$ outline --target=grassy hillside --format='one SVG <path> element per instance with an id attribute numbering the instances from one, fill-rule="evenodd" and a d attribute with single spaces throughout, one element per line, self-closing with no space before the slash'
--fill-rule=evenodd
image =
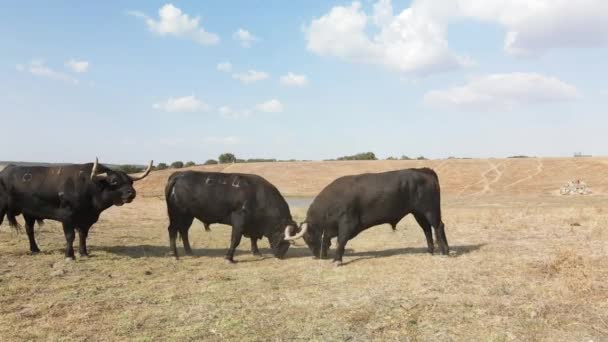
<path id="1" fill-rule="evenodd" d="M 439 176 L 443 194 L 447 196 L 456 196 L 518 194 L 550 195 L 556 193 L 565 182 L 575 179 L 583 179 L 595 194 L 608 193 L 608 158 L 527 158 L 525 159 L 491 159 L 411 161 L 353 161 L 307 162 L 254 163 L 205 166 L 197 166 L 188 169 L 229 172 L 252 173 L 261 175 L 276 185 L 285 196 L 314 196 L 325 186 L 340 176 L 368 172 L 379 172 L 406 168 L 429 167 L 435 170 Z M 167 177 L 176 170 L 165 170 L 155 172 L 146 179 L 137 184 L 139 193 L 145 196 L 162 196 Z"/>

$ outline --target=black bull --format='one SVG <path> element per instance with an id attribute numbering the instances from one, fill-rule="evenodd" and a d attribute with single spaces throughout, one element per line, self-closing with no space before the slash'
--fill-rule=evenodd
<path id="1" fill-rule="evenodd" d="M 225 258 L 230 262 L 234 262 L 234 254 L 242 236 L 250 237 L 254 254 L 258 253 L 257 248 L 257 240 L 265 236 L 268 240 L 275 256 L 282 259 L 289 247 L 289 243 L 284 240 L 286 230 L 290 232 L 296 229 L 296 224 L 293 220 L 287 203 L 275 186 L 260 176 L 248 174 L 236 174 L 209 172 L 184 171 L 175 173 L 170 176 L 165 191 L 168 213 L 170 223 L 168 227 L 170 242 L 170 247 L 175 257 L 177 257 L 176 238 L 180 233 L 186 254 L 193 254 L 188 239 L 188 231 L 195 218 L 207 224 L 219 223 L 233 226 L 230 245 Z"/>
<path id="2" fill-rule="evenodd" d="M 306 220 L 301 226 L 300 232 L 294 236 L 287 236 L 287 241 L 303 237 L 315 257 L 326 258 L 333 237 L 337 237 L 337 248 L 334 259 L 335 262 L 341 263 L 347 242 L 364 230 L 380 224 L 390 224 L 394 228 L 403 217 L 412 213 L 425 233 L 429 252 L 433 254 L 434 248 L 431 226 L 434 228 L 441 253 L 446 255 L 450 252 L 441 216 L 440 199 L 440 188 L 437 175 L 432 169 L 425 168 L 421 169 L 407 169 L 374 174 L 365 174 L 341 177 L 324 188 L 314 200 L 308 210 Z"/>
<path id="3" fill-rule="evenodd" d="M 113 170 L 95 161 L 95 163 L 79 164 L 51 167 L 34 166 L 30 167 L 9 165 L 0 172 L 0 224 L 5 215 L 11 226 L 18 227 L 16 216 L 23 214 L 31 252 L 36 254 L 40 251 L 36 243 L 34 233 L 34 224 L 36 220 L 41 223 L 45 218 L 62 222 L 66 243 L 65 257 L 72 259 L 75 257 L 73 247 L 76 229 L 79 234 L 79 252 L 82 257 L 88 255 L 86 241 L 89 230 L 103 211 L 114 205 L 120 206 L 133 200 L 137 196 L 132 182 L 145 178 L 150 172 L 152 167 L 152 161 L 143 175 L 134 177 L 120 171 Z"/>

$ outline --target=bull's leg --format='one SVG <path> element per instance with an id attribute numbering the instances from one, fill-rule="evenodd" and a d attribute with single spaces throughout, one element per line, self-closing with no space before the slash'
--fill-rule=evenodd
<path id="1" fill-rule="evenodd" d="M 79 241 L 79 253 L 80 257 L 88 257 L 87 244 L 86 242 L 90 228 L 90 226 L 84 226 L 86 227 L 81 227 L 78 229 Z"/>
<path id="2" fill-rule="evenodd" d="M 169 207 L 169 218 L 170 222 L 168 228 L 170 244 L 170 249 L 176 259 L 178 258 L 178 254 L 177 249 L 176 242 L 178 231 L 182 237 L 186 254 L 192 253 L 189 243 L 188 236 L 188 231 L 193 221 L 194 217 L 180 212 L 177 212 L 175 208 Z"/>
<path id="3" fill-rule="evenodd" d="M 4 202 L 7 202 L 0 198 L 0 226 L 2 225 L 3 221 L 7 211 L 8 211 L 7 203 Z M 1 188 L 0 190 L 1 192 Z"/>
<path id="4" fill-rule="evenodd" d="M 258 248 L 257 241 L 258 239 L 254 237 L 252 237 L 250 238 L 251 242 L 251 251 L 254 256 L 259 256 L 261 257 L 262 255 L 259 250 Z"/>
<path id="5" fill-rule="evenodd" d="M 428 212 L 425 215 L 427 220 L 432 226 L 435 231 L 435 235 L 440 249 L 441 254 L 445 255 L 449 255 L 449 248 L 445 234 L 444 229 L 444 223 L 442 222 L 438 213 Z"/>
<path id="6" fill-rule="evenodd" d="M 445 232 L 444 228 L 445 228 L 444 222 L 440 221 L 438 230 L 439 230 L 441 234 L 441 238 L 446 248 L 446 254 L 449 254 L 449 246 Z"/>
<path id="7" fill-rule="evenodd" d="M 321 246 L 320 258 L 322 259 L 326 259 L 327 258 L 329 249 L 331 245 L 331 235 L 330 237 L 328 233 L 326 237 L 324 234 L 322 241 Z"/>
<path id="8" fill-rule="evenodd" d="M 75 259 L 75 255 L 73 247 L 73 243 L 75 239 L 75 229 L 73 225 L 69 223 L 63 223 L 63 228 L 66 241 L 66 245 L 65 254 L 66 259 L 71 259 L 71 260 Z"/>
<path id="9" fill-rule="evenodd" d="M 178 234 L 177 228 L 170 224 L 168 228 L 170 244 L 170 249 L 176 259 L 178 258 L 178 254 L 176 244 L 177 232 Z"/>
<path id="10" fill-rule="evenodd" d="M 231 242 L 225 258 L 229 263 L 235 263 L 234 258 L 234 254 L 236 249 L 240 243 L 244 231 L 245 219 L 245 212 L 234 212 L 231 216 L 232 229 Z"/>
<path id="11" fill-rule="evenodd" d="M 337 267 L 342 265 L 342 258 L 344 254 L 346 245 L 348 241 L 351 237 L 353 232 L 355 231 L 354 226 L 351 222 L 343 222 L 339 224 L 338 233 L 337 246 L 336 251 L 333 262 L 335 262 Z"/>
<path id="12" fill-rule="evenodd" d="M 420 226 L 423 229 L 426 239 L 429 253 L 432 254 L 434 253 L 434 245 L 431 226 L 423 215 L 418 214 L 414 213 L 413 215 Z"/>
<path id="13" fill-rule="evenodd" d="M 35 239 L 34 226 L 35 222 L 35 218 L 32 217 L 28 215 L 24 215 L 25 224 L 26 228 L 26 232 L 28 237 L 30 248 L 30 250 L 32 254 L 36 254 L 40 252 L 40 250 L 37 245 Z"/>
<path id="14" fill-rule="evenodd" d="M 185 254 L 190 256 L 194 254 L 193 253 L 189 242 L 188 231 L 189 233 L 189 226 L 185 227 L 181 226 L 180 233 L 182 240 L 185 252 Z"/>

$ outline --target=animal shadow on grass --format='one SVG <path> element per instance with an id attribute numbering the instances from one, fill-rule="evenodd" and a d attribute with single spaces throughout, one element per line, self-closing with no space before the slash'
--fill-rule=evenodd
<path id="1" fill-rule="evenodd" d="M 102 247 L 98 249 L 114 254 L 134 258 L 161 257 L 172 257 L 172 254 L 168 246 L 151 245 L 137 245 L 125 246 L 116 246 Z M 346 262 L 347 264 L 366 259 L 388 257 L 404 254 L 428 254 L 427 249 L 420 247 L 408 247 L 374 251 L 365 251 L 357 252 L 349 248 L 345 252 L 345 257 L 359 257 L 359 258 Z M 225 257 L 228 248 L 196 248 L 192 250 L 195 257 Z M 310 250 L 306 247 L 292 246 L 287 253 L 285 259 L 298 258 L 313 258 Z M 484 244 L 477 244 L 475 245 L 466 245 L 450 246 L 451 250 L 456 252 L 455 257 L 475 251 L 486 245 Z M 260 251 L 264 257 L 257 260 L 262 260 L 274 257 L 272 251 L 267 248 L 261 248 Z M 234 256 L 250 255 L 249 250 L 237 250 Z M 178 255 L 184 258 L 185 254 L 182 248 L 178 248 Z M 332 250 L 330 250 L 329 261 L 333 257 Z M 250 262 L 256 260 L 243 260 L 243 262 Z"/>
<path id="2" fill-rule="evenodd" d="M 348 253 L 348 250 L 344 255 L 347 257 L 360 257 L 343 263 L 343 265 L 351 264 L 362 260 L 387 257 L 405 254 L 428 254 L 428 251 L 426 247 L 408 247 L 404 248 L 397 248 L 375 251 L 365 251 Z M 450 257 L 457 257 L 480 249 L 487 244 L 484 243 L 480 244 L 450 246 Z M 438 248 L 435 251 L 435 256 L 440 256 Z"/>

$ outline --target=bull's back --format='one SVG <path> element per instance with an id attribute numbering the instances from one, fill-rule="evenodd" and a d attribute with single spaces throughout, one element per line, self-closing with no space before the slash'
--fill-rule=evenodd
<path id="1" fill-rule="evenodd" d="M 3 172 L 3 180 L 5 188 L 12 194 L 24 196 L 33 195 L 46 200 L 57 200 L 58 193 L 66 191 L 66 186 L 69 187 L 68 191 L 75 192 L 82 191 L 86 187 L 92 165 L 86 164 L 74 164 L 72 165 L 50 167 L 36 166 L 29 167 L 21 166 L 17 166 L 7 167 Z"/>
<path id="2" fill-rule="evenodd" d="M 247 199 L 251 200 L 251 188 L 243 179 L 227 174 L 204 172 L 186 171 L 173 174 L 169 179 L 166 189 L 167 203 L 179 210 L 184 212 L 188 212 L 193 216 L 201 218 L 207 218 L 211 221 L 220 219 L 246 204 Z"/>

